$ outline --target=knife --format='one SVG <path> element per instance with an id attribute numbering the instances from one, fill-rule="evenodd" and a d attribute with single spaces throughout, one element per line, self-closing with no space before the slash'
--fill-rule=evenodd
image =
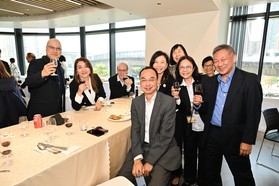
<path id="1" fill-rule="evenodd" d="M 10 170 L 0 170 L 0 172 L 10 172 Z"/>
<path id="2" fill-rule="evenodd" d="M 49 144 L 42 143 L 38 143 L 38 145 L 41 145 L 47 148 L 50 147 L 50 148 L 54 148 L 63 150 L 67 150 L 68 148 L 67 147 L 57 146 Z"/>

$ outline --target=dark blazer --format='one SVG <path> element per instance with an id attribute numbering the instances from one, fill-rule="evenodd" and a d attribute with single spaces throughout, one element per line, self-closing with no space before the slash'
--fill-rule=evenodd
<path id="1" fill-rule="evenodd" d="M 223 140 L 225 152 L 230 152 L 239 153 L 240 142 L 243 142 L 249 144 L 255 144 L 255 142 L 261 115 L 261 108 L 263 96 L 261 86 L 257 76 L 254 74 L 246 72 L 237 68 L 236 68 L 234 73 L 227 97 L 224 107 L 222 115 L 222 126 L 221 128 L 224 141 Z M 199 110 L 201 112 L 204 114 L 206 113 L 205 134 L 205 141 L 210 124 L 215 104 L 218 87 L 217 74 L 215 76 L 205 79 L 204 83 L 204 87 L 205 91 L 203 97 L 204 102 Z"/>
<path id="2" fill-rule="evenodd" d="M 143 145 L 144 147 L 145 123 L 145 98 L 144 93 L 140 96 L 133 99 L 131 109 L 132 126 L 131 133 L 131 152 L 133 158 L 140 154 L 143 154 L 144 160 L 154 166 L 157 163 L 164 168 L 171 171 L 177 169 L 181 164 L 181 157 L 180 150 L 175 141 L 173 137 L 175 128 L 175 115 L 176 117 L 175 108 L 175 100 L 171 97 L 164 94 L 160 92 L 157 92 L 153 109 L 150 120 L 149 139 L 150 139 L 149 144 L 150 145 L 149 152 L 144 152 Z"/>
<path id="3" fill-rule="evenodd" d="M 89 106 L 93 105 L 91 103 L 84 92 L 81 94 L 84 96 L 82 101 L 81 104 L 77 103 L 75 100 L 76 92 L 77 94 L 79 84 L 74 80 L 70 83 L 70 97 L 72 105 L 72 107 L 76 110 L 80 110 L 83 105 Z M 106 98 L 106 94 L 104 90 L 102 81 L 101 80 L 97 74 L 94 74 L 94 78 L 96 79 L 98 90 L 99 88 L 99 92 L 96 95 L 94 100 L 97 101 L 99 97 L 101 97 Z"/>
<path id="4" fill-rule="evenodd" d="M 126 90 L 126 85 L 122 86 L 121 82 L 117 81 L 117 74 L 109 78 L 110 94 L 111 92 L 110 97 L 110 99 L 119 98 L 125 96 L 129 96 L 129 93 L 130 92 L 134 92 L 135 86 L 134 82 L 134 78 L 130 76 L 128 76 L 131 80 L 132 78 L 133 84 L 132 83 L 131 87 L 130 91 L 128 92 Z"/>
<path id="5" fill-rule="evenodd" d="M 171 74 L 170 74 L 167 79 L 163 84 L 161 84 L 158 91 L 159 91 L 170 96 L 172 96 L 171 92 L 171 88 L 173 85 L 173 83 L 175 80 Z"/>
<path id="6" fill-rule="evenodd" d="M 26 115 L 26 106 L 19 91 L 16 81 L 13 77 L 9 78 L 4 78 L 0 79 L 0 128 L 3 128 L 18 123 L 18 120 L 19 116 L 23 116 Z"/>
<path id="7" fill-rule="evenodd" d="M 63 108 L 62 107 L 63 103 L 62 102 L 62 98 L 65 93 L 64 80 L 64 71 L 59 62 L 56 72 L 57 76 L 49 76 L 42 78 L 41 72 L 46 64 L 50 62 L 50 60 L 47 56 L 43 56 L 42 58 L 36 59 L 31 63 L 29 65 L 25 82 L 29 89 L 30 94 L 30 98 L 29 103 L 27 109 L 28 118 L 29 120 L 33 119 L 34 114 L 41 114 L 43 117 L 61 112 L 62 112 Z"/>

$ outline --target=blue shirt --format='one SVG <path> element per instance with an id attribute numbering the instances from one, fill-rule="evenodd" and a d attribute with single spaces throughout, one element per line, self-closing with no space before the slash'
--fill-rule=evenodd
<path id="1" fill-rule="evenodd" d="M 211 124 L 215 125 L 220 127 L 222 124 L 222 116 L 223 110 L 227 96 L 232 79 L 233 76 L 235 71 L 235 67 L 233 70 L 227 78 L 225 83 L 222 79 L 222 76 L 219 74 L 217 78 L 219 84 L 218 89 L 215 105 L 213 113 L 211 120 Z"/>

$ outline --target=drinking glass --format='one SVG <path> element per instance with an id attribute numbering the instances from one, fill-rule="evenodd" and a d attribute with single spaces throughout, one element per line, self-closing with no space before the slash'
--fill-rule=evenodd
<path id="1" fill-rule="evenodd" d="M 177 81 L 175 81 L 173 82 L 173 86 L 175 90 L 175 91 L 179 91 L 180 85 L 181 84 Z"/>
<path id="2" fill-rule="evenodd" d="M 47 136 L 46 143 L 47 141 L 47 143 L 52 141 L 53 140 L 53 136 L 50 135 L 54 132 L 56 125 L 57 125 L 56 120 L 55 118 L 48 118 L 50 119 L 46 121 L 44 128 L 44 132 Z"/>
<path id="3" fill-rule="evenodd" d="M 133 98 L 135 98 L 135 93 L 133 92 L 129 92 L 129 97 L 132 101 Z"/>
<path id="4" fill-rule="evenodd" d="M 11 141 L 11 134 L 7 134 L 9 135 L 2 136 L 1 139 L 1 145 L 3 148 L 2 152 L 1 153 L 3 158 L 5 159 L 3 163 L 1 164 L 5 167 L 7 167 L 11 165 L 12 164 L 12 160 L 10 158 L 12 155 L 12 150 L 10 149 Z"/>
<path id="5" fill-rule="evenodd" d="M 202 83 L 196 83 L 194 86 L 194 94 L 197 95 L 202 95 L 203 91 L 203 88 Z"/>
<path id="6" fill-rule="evenodd" d="M 68 129 L 68 132 L 67 130 L 66 135 L 72 135 L 73 133 L 71 130 L 72 125 L 73 127 L 72 118 L 72 117 L 68 115 L 69 116 L 65 116 L 69 119 L 68 120 L 65 124 L 65 125 Z"/>
<path id="7" fill-rule="evenodd" d="M 20 116 L 19 119 L 19 129 L 20 127 L 23 131 L 24 132 L 20 135 L 23 137 L 24 137 L 28 135 L 25 131 L 26 127 L 27 128 L 29 124 L 27 117 L 28 116 Z"/>
<path id="8" fill-rule="evenodd" d="M 52 58 L 51 60 L 50 58 L 50 62 L 53 62 L 57 67 L 58 63 L 56 58 Z M 55 72 L 50 75 L 52 76 L 57 76 L 57 74 Z"/>

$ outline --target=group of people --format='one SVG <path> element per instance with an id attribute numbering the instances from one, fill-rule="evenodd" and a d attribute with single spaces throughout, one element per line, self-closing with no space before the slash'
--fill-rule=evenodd
<path id="1" fill-rule="evenodd" d="M 235 185 L 255 185 L 249 157 L 252 150 L 252 146 L 255 142 L 261 115 L 262 89 L 258 77 L 254 74 L 239 69 L 235 66 L 236 60 L 236 54 L 230 45 L 223 44 L 216 47 L 213 51 L 213 57 L 207 57 L 203 60 L 202 65 L 207 75 L 201 75 L 193 58 L 188 55 L 182 45 L 176 45 L 171 49 L 170 60 L 175 62 L 169 67 L 170 63 L 167 54 L 161 51 L 155 52 L 150 61 L 150 66 L 143 69 L 140 73 L 140 86 L 144 94 L 133 99 L 131 109 L 132 122 L 131 137 L 131 148 L 127 155 L 126 159 L 118 174 L 127 178 L 132 182 L 136 184 L 136 177 L 144 176 L 147 185 L 181 185 L 222 186 L 221 172 L 222 160 L 224 156 L 234 177 Z M 200 83 L 203 87 L 202 93 L 196 93 L 195 88 Z M 180 86 L 176 88 L 172 85 L 177 80 Z M 184 166 L 182 166 L 182 154 L 184 154 Z M 184 180 L 181 184 L 182 173 Z M 219 72 L 214 74 L 215 69 Z M 186 118 L 190 115 L 191 119 Z"/>
<path id="2" fill-rule="evenodd" d="M 181 44 L 177 44 L 172 47 L 169 57 L 164 51 L 156 51 L 152 56 L 148 67 L 143 68 L 139 74 L 139 84 L 143 94 L 133 99 L 131 107 L 131 148 L 127 155 L 126 159 L 118 174 L 127 177 L 131 182 L 136 183 L 135 177 L 144 176 L 148 185 L 180 185 L 183 179 L 183 185 L 210 185 L 215 186 L 222 185 L 221 172 L 222 159 L 224 155 L 234 177 L 235 185 L 255 185 L 249 158 L 256 137 L 261 114 L 262 90 L 257 76 L 239 69 L 235 66 L 236 60 L 236 54 L 231 46 L 225 44 L 217 46 L 213 51 L 213 57 L 209 56 L 202 61 L 202 66 L 206 74 L 199 73 L 198 65 Z M 24 110 L 25 106 L 17 89 L 15 95 L 19 100 L 17 104 L 22 104 L 17 114 L 27 115 L 30 121 L 35 114 L 40 114 L 44 117 L 64 111 L 63 104 L 65 97 L 65 72 L 59 59 L 56 63 L 51 60 L 61 58 L 62 49 L 60 41 L 52 37 L 46 44 L 46 55 L 41 58 L 32 60 L 27 71 L 27 77 L 24 83 L 30 91 L 30 98 L 25 114 Z M 101 79 L 94 71 L 91 63 L 87 58 L 81 57 L 74 62 L 74 76 L 70 84 L 70 97 L 73 109 L 79 110 L 84 106 L 95 105 L 94 110 L 100 110 L 106 96 Z M 109 84 L 111 92 L 110 99 L 126 96 L 135 91 L 134 77 L 128 75 L 128 65 L 122 62 L 117 65 L 117 74 L 109 78 Z M 5 67 L 4 63 L 0 63 L 0 81 L 12 79 Z M 199 83 L 204 89 L 199 93 L 195 91 Z M 0 83 L 0 91 L 3 95 L 2 87 L 4 84 Z M 174 86 L 175 83 L 180 85 L 178 87 Z M 184 163 L 182 167 L 182 154 Z"/>

